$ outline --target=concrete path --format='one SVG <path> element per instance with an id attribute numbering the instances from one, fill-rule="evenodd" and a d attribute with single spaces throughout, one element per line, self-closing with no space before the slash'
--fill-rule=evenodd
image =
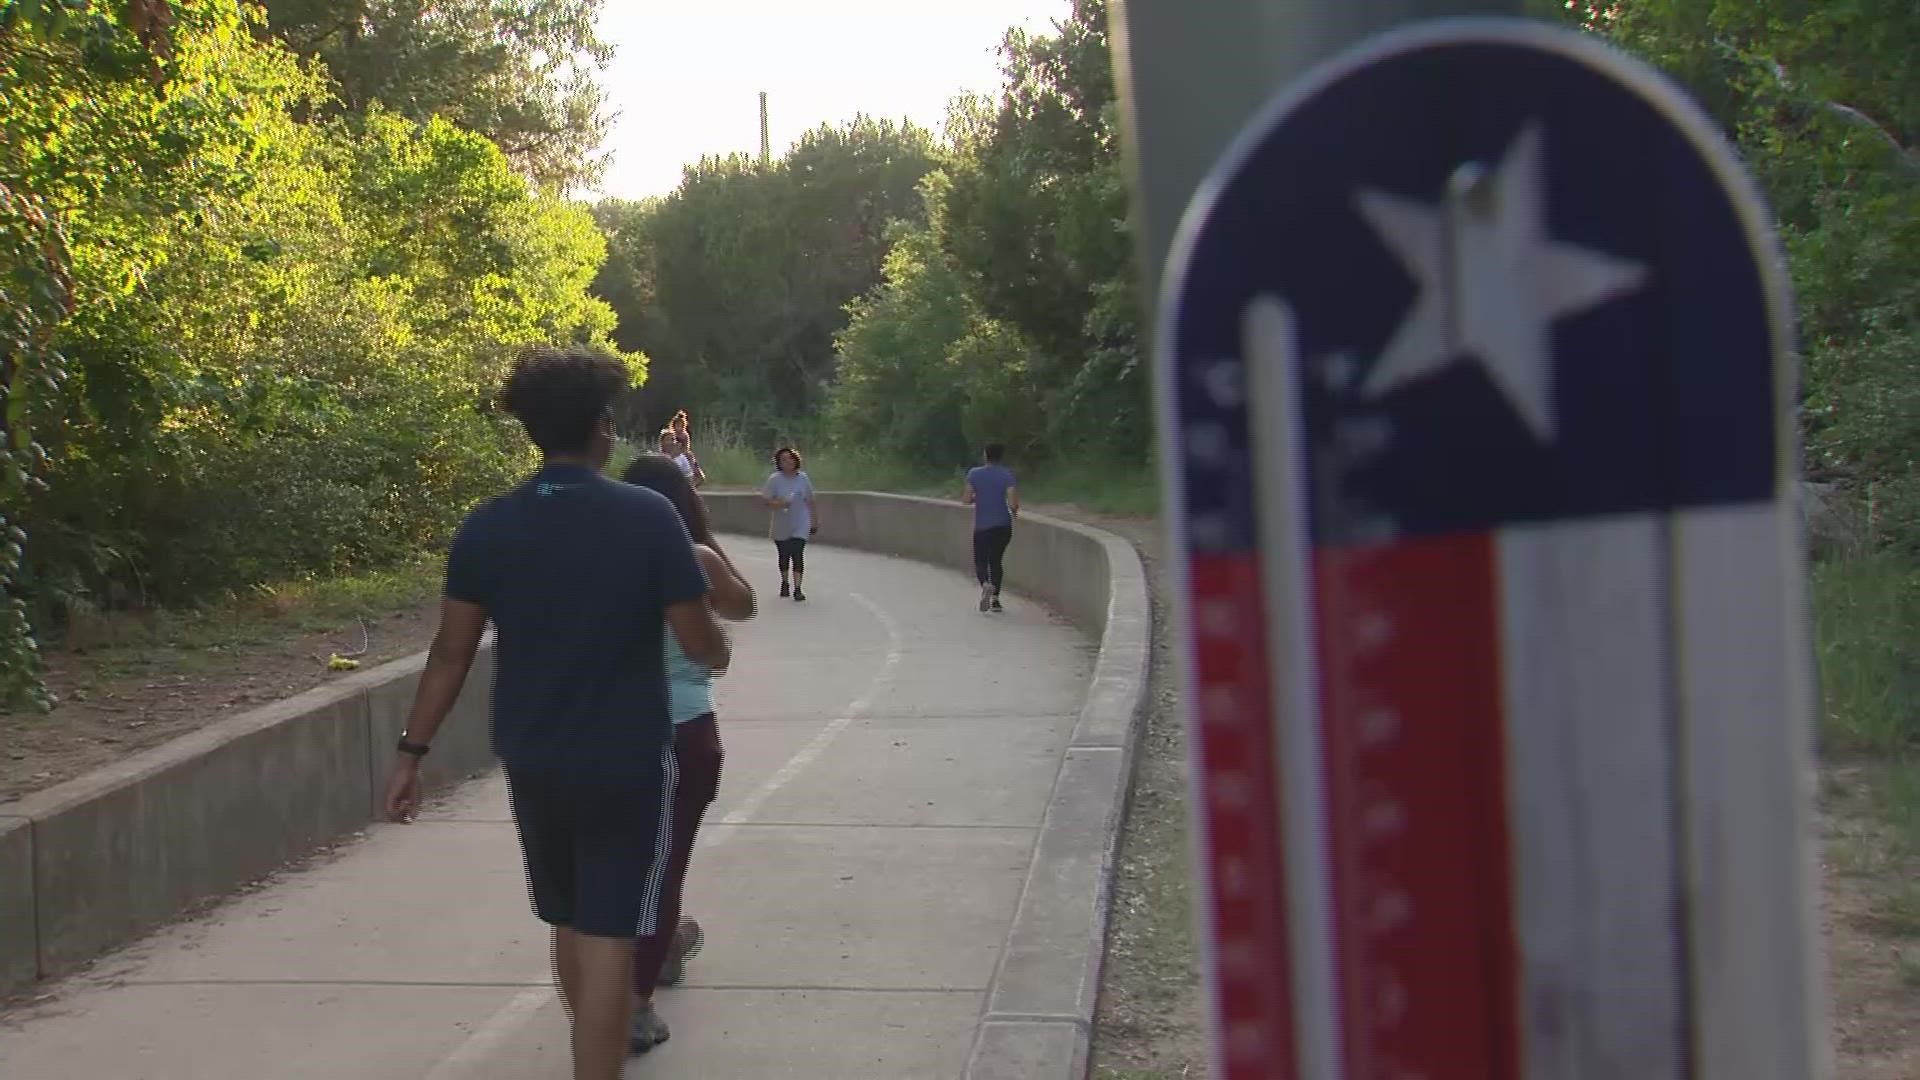
<path id="1" fill-rule="evenodd" d="M 1092 665 L 1092 644 L 1066 623 L 1023 601 L 996 618 L 976 612 L 977 589 L 962 576 L 909 562 L 833 549 L 810 550 L 809 602 L 778 601 L 769 544 L 740 537 L 730 547 L 763 594 L 761 618 L 738 628 L 736 670 L 720 682 L 718 707 L 727 754 L 720 796 L 696 851 L 686 901 L 709 935 L 684 987 L 661 995 L 673 1039 L 627 1069 L 630 1078 L 899 1080 L 960 1077 L 1015 911 L 1042 817 Z M 0 1076 L 13 1080 L 337 1080 L 525 1080 L 568 1077 L 564 1016 L 549 985 L 548 936 L 531 915 L 500 778 L 469 783 L 407 826 L 379 826 L 353 844 L 119 954 L 0 1019 Z"/>

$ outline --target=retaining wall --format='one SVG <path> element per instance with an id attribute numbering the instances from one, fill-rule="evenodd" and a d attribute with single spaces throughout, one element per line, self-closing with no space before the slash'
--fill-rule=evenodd
<path id="1" fill-rule="evenodd" d="M 387 773 L 425 658 L 421 654 L 341 677 L 309 692 L 219 722 L 0 808 L 0 997 L 73 970 L 111 948 L 131 941 L 201 901 L 219 897 L 367 824 L 378 816 Z M 485 642 L 462 694 L 422 767 L 423 787 L 440 789 L 491 768 L 487 711 L 493 647 Z"/>
<path id="2" fill-rule="evenodd" d="M 194 903 L 222 895 L 375 820 L 388 766 L 425 660 L 424 653 L 341 678 L 315 690 L 223 721 L 0 809 L 0 996 L 62 974 L 176 916 Z M 1008 586 L 1055 608 L 1101 642 L 1095 669 L 1045 816 L 1018 909 L 991 986 L 967 1074 L 973 1080 L 1085 1076 L 1120 826 L 1124 817 L 1139 718 L 1145 698 L 1151 636 L 1147 582 L 1136 552 L 1111 533 L 1029 514 L 1021 518 L 1006 563 Z M 820 541 L 971 571 L 970 510 L 952 503 L 869 493 L 828 493 L 819 497 Z M 442 788 L 491 768 L 487 710 L 493 657 L 489 641 L 422 771 L 427 788 Z M 755 495 L 716 493 L 706 497 L 719 531 L 764 535 L 768 512 Z"/>

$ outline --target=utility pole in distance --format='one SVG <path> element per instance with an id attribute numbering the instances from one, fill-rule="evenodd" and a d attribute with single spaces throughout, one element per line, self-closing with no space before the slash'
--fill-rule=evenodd
<path id="1" fill-rule="evenodd" d="M 760 163 L 763 168 L 770 164 L 770 147 L 768 101 L 768 95 L 767 91 L 760 91 L 759 96 L 760 145 Z"/>
<path id="2" fill-rule="evenodd" d="M 1165 499 L 1178 596 L 1215 1074 L 1221 1080 L 1813 1080 L 1826 1074 L 1809 844 L 1812 694 L 1798 511 L 1792 302 L 1772 221 L 1731 145 L 1673 82 L 1588 33 L 1509 17 L 1517 3 L 1435 0 L 1114 0 L 1113 31 L 1155 349 Z"/>

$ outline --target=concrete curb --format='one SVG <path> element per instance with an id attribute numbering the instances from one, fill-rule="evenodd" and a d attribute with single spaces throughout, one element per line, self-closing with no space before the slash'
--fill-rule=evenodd
<path id="1" fill-rule="evenodd" d="M 1087 1074 L 1119 844 L 1145 705 L 1151 657 L 1151 611 L 1147 578 L 1138 554 L 1125 540 L 1101 530 L 1038 515 L 1022 515 L 1007 561 L 1008 585 L 1055 607 L 1100 641 L 1097 661 L 1064 761 L 1055 781 L 1013 922 L 988 992 L 963 1080 L 1082 1080 Z M 971 574 L 969 510 L 950 502 L 861 492 L 821 494 L 819 541 L 949 566 Z M 705 496 L 717 530 L 734 533 L 764 533 L 767 510 L 752 493 L 716 493 Z"/>

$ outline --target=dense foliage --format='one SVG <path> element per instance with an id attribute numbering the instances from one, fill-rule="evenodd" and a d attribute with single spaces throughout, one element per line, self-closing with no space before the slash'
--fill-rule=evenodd
<path id="1" fill-rule="evenodd" d="M 767 169 L 741 157 L 703 162 L 665 199 L 598 208 L 613 249 L 598 289 L 620 314 L 620 340 L 656 358 L 656 376 L 631 406 L 630 427 L 656 424 L 681 404 L 761 441 L 781 433 L 883 451 L 907 463 L 942 471 L 966 461 L 984 437 L 1004 438 L 1023 460 L 1114 454 L 1135 466 L 1146 460 L 1151 431 L 1112 77 L 1104 0 L 1081 0 L 1054 35 L 1009 34 L 1002 47 L 1006 80 L 997 100 L 958 100 L 941 144 L 921 132 L 862 120 L 842 130 L 820 129 Z"/>
<path id="2" fill-rule="evenodd" d="M 603 93 L 594 76 L 612 57 L 594 30 L 604 0 L 269 0 L 264 0 L 271 31 L 294 52 L 321 61 L 335 86 L 339 110 L 357 114 L 379 104 L 419 123 L 437 116 L 490 138 L 526 176 L 560 190 L 596 178 L 602 163 L 599 147 L 607 128 Z"/>
<path id="3" fill-rule="evenodd" d="M 811 434 L 945 471 L 989 435 L 1005 439 L 1025 462 L 1099 459 L 1123 467 L 1143 463 L 1151 444 L 1146 365 L 1126 211 L 1104 0 L 1076 0 L 1051 34 L 1010 33 L 1002 44 L 1004 83 L 996 98 L 956 100 L 945 135 L 922 170 L 894 173 L 870 198 L 895 218 L 884 259 L 824 283 L 808 276 L 811 211 L 786 198 L 787 166 L 764 171 L 743 160 L 703 163 L 673 196 L 650 205 L 601 208 L 615 250 L 600 287 L 621 315 L 621 340 L 655 354 L 665 377 L 635 411 L 634 426 L 657 421 L 682 403 L 744 422 L 757 438 L 765 426 L 792 431 L 824 393 L 828 423 Z M 1869 511 L 1879 542 L 1920 547 L 1920 476 L 1912 461 L 1920 431 L 1920 139 L 1920 7 L 1907 0 L 1534 0 L 1535 15 L 1565 20 L 1650 60 L 1687 85 L 1743 152 L 1778 213 L 1797 291 L 1804 346 L 1804 428 L 1808 474 L 1836 484 Z M 872 253 L 883 215 L 867 217 L 861 251 Z M 904 186 L 918 179 L 919 206 L 901 209 Z M 770 318 L 763 299 L 801 303 Z M 859 196 L 853 187 L 837 189 L 834 206 Z M 818 329 L 837 329 L 830 349 Z M 807 330 L 784 338 L 774 326 Z"/>
<path id="4" fill-rule="evenodd" d="M 1909 0 L 1635 0 L 1556 2 L 1552 9 L 1652 61 L 1682 81 L 1737 142 L 1777 213 L 1798 297 L 1803 361 L 1803 428 L 1808 476 L 1835 484 L 1867 514 L 1873 542 L 1920 552 L 1920 476 L 1914 456 L 1920 445 L 1920 176 L 1920 7 Z"/>
<path id="5" fill-rule="evenodd" d="M 595 209 L 610 242 L 610 256 L 596 288 L 620 313 L 619 342 L 659 359 L 647 386 L 629 404 L 628 427 L 656 426 L 681 404 L 692 404 L 706 419 L 741 424 L 761 436 L 821 410 L 835 370 L 833 336 L 845 322 L 844 306 L 879 282 L 891 223 L 922 214 L 915 186 L 932 166 L 933 137 L 916 127 L 861 117 L 840 128 L 818 127 L 766 168 L 744 155 L 707 159 L 687 168 L 679 188 L 662 198 L 640 202 L 607 201 Z"/>
<path id="6" fill-rule="evenodd" d="M 257 7 L 232 0 L 80 0 L 6 21 L 0 35 L 0 232 L 8 315 L 0 355 L 8 459 L 0 469 L 0 582 L 13 606 L 0 613 L 0 695 L 18 703 L 36 695 L 23 614 L 45 633 L 77 606 L 185 600 L 286 575 L 366 566 L 416 552 L 525 463 L 524 441 L 490 409 L 490 390 L 514 347 L 537 341 L 606 341 L 614 315 L 587 291 L 606 245 L 585 210 L 535 192 L 492 139 L 436 114 L 412 120 L 374 100 L 363 109 L 341 109 L 322 66 L 302 59 L 265 32 Z M 144 45 L 137 30 L 166 28 Z"/>

